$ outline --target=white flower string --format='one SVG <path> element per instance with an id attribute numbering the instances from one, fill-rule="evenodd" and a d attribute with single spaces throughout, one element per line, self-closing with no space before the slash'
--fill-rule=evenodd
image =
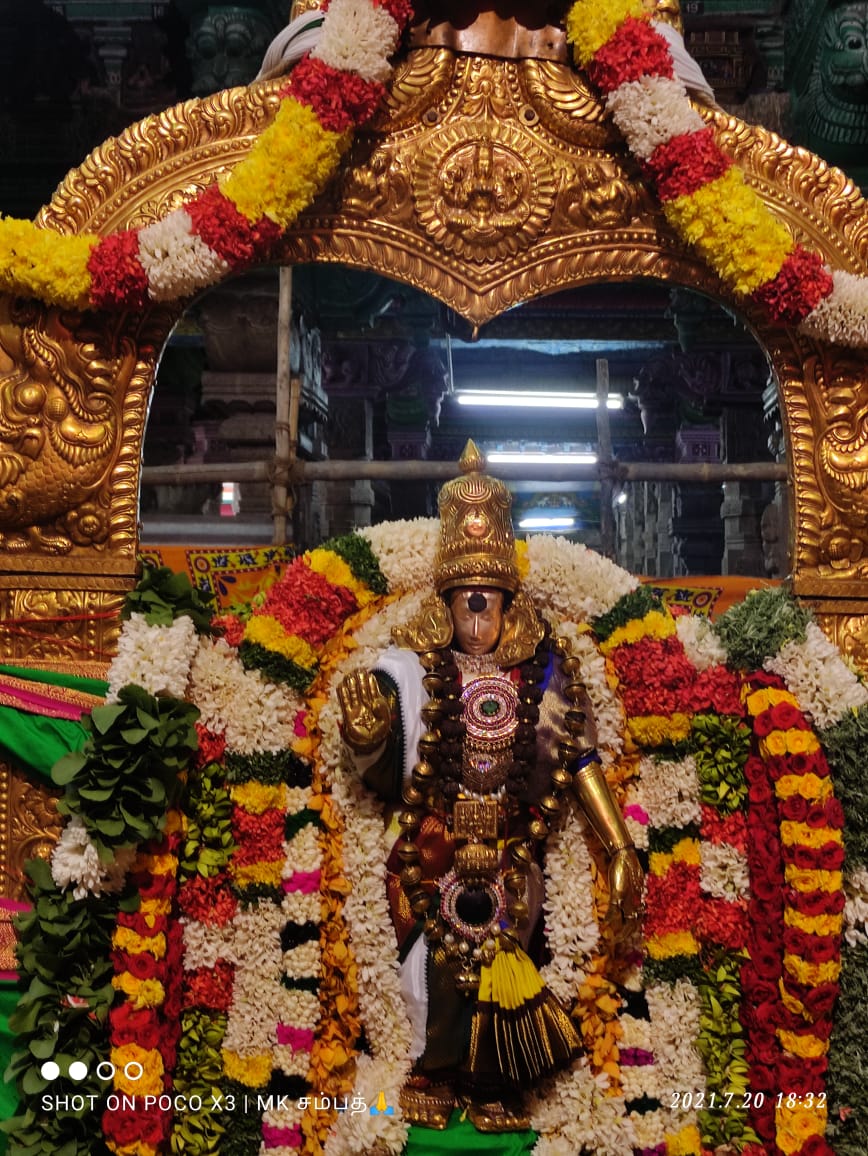
<path id="1" fill-rule="evenodd" d="M 675 621 L 677 635 L 690 662 L 701 672 L 726 662 L 726 652 L 715 631 L 713 622 L 703 616 L 691 615 L 679 615 Z"/>
<path id="2" fill-rule="evenodd" d="M 627 593 L 638 585 L 637 579 L 613 562 L 579 544 L 571 543 L 564 538 L 538 534 L 527 538 L 529 572 L 522 585 L 540 610 L 553 616 L 580 623 L 607 612 Z"/>
<path id="3" fill-rule="evenodd" d="M 844 882 L 845 899 L 844 916 L 844 936 L 848 944 L 852 947 L 859 945 L 868 945 L 868 868 L 863 866 L 845 875 Z"/>
<path id="4" fill-rule="evenodd" d="M 214 641 L 202 638 L 191 669 L 191 699 L 200 710 L 202 724 L 215 733 L 226 735 L 227 746 L 241 754 L 251 754 L 258 751 L 276 752 L 290 748 L 293 740 L 295 718 L 302 705 L 301 699 L 285 686 L 279 687 L 267 681 L 257 672 L 244 670 L 235 650 L 222 639 Z"/>
<path id="5" fill-rule="evenodd" d="M 117 703 L 119 690 L 130 684 L 139 686 L 154 695 L 166 695 L 181 699 L 185 698 L 191 665 L 199 644 L 195 626 L 191 618 L 186 615 L 179 616 L 168 626 L 149 624 L 143 614 L 135 612 L 123 623 L 116 654 L 109 668 L 107 702 Z"/>
<path id="6" fill-rule="evenodd" d="M 843 660 L 838 649 L 814 622 L 808 622 L 804 642 L 794 641 L 786 643 L 776 655 L 766 660 L 764 668 L 779 675 L 805 711 L 811 716 L 818 730 L 824 730 L 840 721 L 848 711 L 856 709 L 868 703 L 868 689 L 849 668 Z"/>
<path id="7" fill-rule="evenodd" d="M 109 861 L 101 861 L 97 851 L 80 816 L 74 815 L 67 822 L 52 853 L 50 862 L 52 877 L 59 888 L 64 889 L 72 886 L 72 897 L 77 900 L 85 898 L 89 895 L 96 896 L 119 893 L 123 888 L 126 876 L 136 857 L 136 848 L 118 849 Z"/>
<path id="8" fill-rule="evenodd" d="M 561 621 L 556 626 L 555 633 L 568 639 L 572 656 L 578 660 L 580 667 L 578 679 L 584 686 L 593 709 L 593 721 L 596 732 L 596 749 L 603 767 L 607 767 L 615 763 L 623 754 L 624 747 L 625 719 L 621 699 L 609 685 L 606 675 L 606 661 L 592 635 L 579 629 L 575 622 Z"/>

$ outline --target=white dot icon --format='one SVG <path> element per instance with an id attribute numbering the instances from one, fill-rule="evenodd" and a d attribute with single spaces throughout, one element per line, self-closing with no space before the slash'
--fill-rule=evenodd
<path id="1" fill-rule="evenodd" d="M 47 1061 L 40 1067 L 40 1072 L 43 1078 L 50 1081 L 56 1079 L 60 1073 L 59 1065 L 54 1061 Z"/>
<path id="2" fill-rule="evenodd" d="M 88 1073 L 88 1068 L 87 1064 L 81 1061 L 74 1061 L 69 1066 L 68 1073 L 70 1078 L 76 1081 L 84 1080 Z"/>

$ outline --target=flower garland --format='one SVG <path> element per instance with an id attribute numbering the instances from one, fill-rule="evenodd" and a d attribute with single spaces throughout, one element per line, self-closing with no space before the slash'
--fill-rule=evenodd
<path id="1" fill-rule="evenodd" d="M 775 1063 L 762 1065 L 770 1084 L 768 1102 L 754 1114 L 758 1131 L 788 1154 L 821 1151 L 817 1140 L 825 1133 L 826 1105 L 823 1093 L 833 1007 L 837 997 L 844 898 L 840 870 L 843 860 L 841 803 L 832 794 L 828 765 L 798 703 L 775 675 L 763 675 L 745 685 L 745 700 L 754 724 L 766 783 L 754 772 L 756 782 L 766 788 L 766 805 L 776 810 L 780 836 L 770 843 L 776 862 L 767 878 L 782 874 L 782 885 L 770 901 L 779 905 L 781 918 L 771 925 L 776 931 L 770 979 L 778 988 L 774 1019 L 769 1016 L 777 1044 Z M 788 1096 L 775 1107 L 774 1098 L 777 1089 L 787 1089 Z M 764 953 L 757 951 L 754 965 L 759 971 Z"/>
<path id="2" fill-rule="evenodd" d="M 196 744 L 195 707 L 163 692 L 163 677 L 155 674 L 161 693 L 152 695 L 136 682 L 159 670 L 171 672 L 172 690 L 184 686 L 189 665 L 189 628 L 155 630 L 155 649 L 128 644 L 109 673 L 113 701 L 93 709 L 86 725 L 90 733 L 83 750 L 66 755 L 52 769 L 53 780 L 65 789 L 58 807 L 69 820 L 48 864 L 36 859 L 29 867 L 35 908 L 19 927 L 21 976 L 30 986 L 10 1022 L 26 1049 L 15 1056 L 10 1069 L 21 1086 L 22 1115 L 6 1123 L 11 1151 L 51 1154 L 57 1151 L 92 1152 L 103 1146 L 103 1138 L 115 1152 L 150 1156 L 165 1134 L 166 1118 L 145 1119 L 139 1112 L 107 1111 L 107 1088 L 99 1067 L 111 1057 L 142 1065 L 142 1079 L 152 1095 L 165 1090 L 175 1055 L 180 940 L 168 921 L 176 865 L 172 806 Z M 153 603 L 130 627 L 140 642 L 143 622 L 151 615 L 165 624 L 169 603 L 152 590 Z M 174 587 L 184 586 L 180 601 L 199 623 L 206 617 L 201 599 L 186 580 L 173 580 Z M 47 1111 L 40 1094 L 47 1089 L 72 1096 L 56 1111 Z M 62 1080 L 52 1085 L 42 1070 L 43 1059 L 57 1055 Z M 64 1066 L 74 1057 L 90 1069 L 83 1080 L 68 1079 Z M 115 1086 L 133 1096 L 145 1087 L 122 1086 L 123 1075 Z M 124 998 L 111 1007 L 116 991 Z"/>
<path id="3" fill-rule="evenodd" d="M 170 917 L 176 888 L 177 815 L 169 815 L 169 834 L 157 848 L 141 850 L 133 867 L 131 882 L 137 887 L 140 901 L 136 912 L 120 912 L 112 940 L 113 988 L 125 998 L 109 1012 L 111 1053 L 109 1058 L 114 1066 L 113 1087 L 120 1097 L 131 1098 L 136 1107 L 112 1107 L 103 1113 L 102 1127 L 107 1146 L 118 1156 L 154 1156 L 169 1135 L 173 1111 L 162 1106 L 162 1096 L 170 1087 L 179 1036 L 181 929 Z M 155 1110 L 143 1111 L 138 1100 L 146 1096 L 154 1097 Z"/>
<path id="4" fill-rule="evenodd" d="M 351 140 L 352 131 L 370 118 L 380 101 L 391 69 L 389 61 L 413 12 L 409 0 L 332 0 L 326 13 L 318 46 L 297 64 L 281 91 L 275 120 L 259 135 L 249 154 L 232 171 L 183 206 L 150 225 L 107 235 L 63 236 L 14 218 L 0 221 L 0 289 L 66 307 L 142 309 L 149 301 L 167 301 L 186 297 L 266 258 L 272 247 L 329 180 Z"/>
<path id="5" fill-rule="evenodd" d="M 168 301 L 189 296 L 266 257 L 282 233 L 289 228 L 333 174 L 355 131 L 374 114 L 392 70 L 389 61 L 414 13 L 410 0 L 332 0 L 326 11 L 319 43 L 292 70 L 273 121 L 258 138 L 246 159 L 187 204 L 148 226 L 107 235 L 62 236 L 17 219 L 0 220 L 0 289 L 67 307 L 142 309 L 148 301 Z M 737 296 L 750 298 L 776 324 L 794 325 L 821 339 L 857 347 L 868 344 L 868 290 L 865 278 L 825 267 L 819 255 L 797 244 L 719 147 L 677 77 L 667 39 L 655 30 L 641 0 L 576 0 L 567 16 L 566 29 L 578 62 L 605 96 L 607 108 L 658 196 L 668 221 Z"/>
<path id="6" fill-rule="evenodd" d="M 613 971 L 598 927 L 607 889 L 576 814 L 552 836 L 546 862 L 547 983 L 573 1008 L 587 1055 L 528 1100 L 540 1156 L 565 1152 L 691 1154 L 730 1144 L 752 1156 L 772 1149 L 807 1156 L 829 1151 L 823 1132 L 854 1138 L 865 1119 L 864 1092 L 845 1073 L 844 1046 L 861 1056 L 867 1029 L 856 970 L 864 955 L 866 851 L 859 784 L 868 735 L 868 693 L 802 610 L 782 591 L 760 591 L 711 626 L 672 617 L 650 592 L 610 563 L 565 541 L 549 538 L 520 547 L 516 561 L 539 606 L 574 648 L 600 722 L 600 756 L 649 871 L 643 953 Z M 432 555 L 437 523 L 380 526 L 327 544 L 289 566 L 273 596 L 244 616 L 221 620 L 228 637 L 199 636 L 193 654 L 188 630 L 152 621 L 153 648 L 133 611 L 118 659 L 130 678 L 183 679 L 200 712 L 197 762 L 187 773 L 183 818 L 168 824 L 165 844 L 141 853 L 131 880 L 136 893 L 117 897 L 124 871 L 94 872 L 89 848 L 106 840 L 106 816 L 85 791 L 102 773 L 90 768 L 69 793 L 72 835 L 57 848 L 55 869 L 69 899 L 83 911 L 102 911 L 104 954 L 120 994 L 109 1018 L 106 1046 L 121 1059 L 133 1045 L 153 1087 L 232 1097 L 248 1111 L 187 1113 L 147 1120 L 103 1117 L 102 1136 L 117 1151 L 239 1154 L 401 1152 L 409 1133 L 399 1114 L 318 1110 L 318 1097 L 340 1095 L 395 1105 L 409 1068 L 410 1029 L 400 988 L 383 873 L 390 843 L 381 806 L 343 765 L 335 685 L 349 670 L 371 667 L 397 625 L 417 613 L 430 581 L 423 561 Z M 239 655 L 250 620 L 281 614 L 285 633 L 311 645 L 313 679 L 305 701 L 287 682 L 273 683 Z M 129 728 L 127 687 L 99 720 L 105 760 L 115 759 L 113 725 Z M 839 987 L 846 1014 L 843 1041 L 831 1032 L 833 1003 Z M 844 849 L 849 856 L 851 942 L 842 940 L 845 921 Z M 60 1147 L 81 1124 L 66 1119 L 44 1141 Z M 329 588 L 313 607 L 300 594 L 321 576 Z M 403 592 L 386 575 L 418 575 L 418 589 Z M 128 704 L 174 702 L 138 689 Z M 81 1151 L 97 1146 L 98 1114 Z M 841 803 L 831 785 L 830 768 L 843 785 Z M 171 1018 L 181 1026 L 177 1042 L 165 1025 Z M 821 1110 L 827 1077 L 831 1116 Z M 183 937 L 183 987 L 176 977 Z"/>
<path id="7" fill-rule="evenodd" d="M 809 335 L 851 346 L 868 346 L 868 279 L 824 266 L 821 256 L 796 243 L 786 226 L 772 213 L 715 141 L 713 131 L 691 104 L 683 83 L 678 79 L 668 41 L 655 27 L 641 0 L 576 0 L 566 19 L 567 36 L 579 65 L 604 96 L 606 107 L 660 201 L 667 220 L 682 240 L 692 247 L 737 297 L 748 299 L 775 324 L 796 325 Z"/>

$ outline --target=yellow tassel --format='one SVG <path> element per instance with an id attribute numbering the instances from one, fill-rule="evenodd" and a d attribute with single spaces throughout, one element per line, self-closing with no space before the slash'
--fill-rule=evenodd
<path id="1" fill-rule="evenodd" d="M 536 997 L 544 986 L 537 970 L 532 961 L 521 948 L 517 947 L 514 951 L 500 950 L 496 953 L 491 967 L 483 970 L 490 971 L 490 994 L 488 998 L 505 1010 L 515 1010 Z M 482 993 L 482 985 L 480 985 L 480 998 L 486 998 Z"/>

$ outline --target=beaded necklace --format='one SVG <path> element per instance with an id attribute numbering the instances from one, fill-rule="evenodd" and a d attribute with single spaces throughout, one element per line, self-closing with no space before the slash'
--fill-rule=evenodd
<path id="1" fill-rule="evenodd" d="M 519 666 L 517 679 L 500 671 L 490 656 L 469 656 L 446 650 L 428 651 L 419 656 L 426 673 L 422 681 L 429 697 L 420 714 L 427 728 L 419 741 L 419 760 L 405 789 L 398 821 L 402 834 L 396 850 L 402 865 L 400 879 L 413 913 L 424 921 L 423 931 L 432 948 L 441 948 L 459 989 L 469 995 L 479 989 L 479 965 L 491 963 L 499 946 L 513 950 L 528 924 L 527 874 L 535 860 L 533 843 L 542 844 L 561 811 L 561 797 L 571 785 L 577 762 L 594 756 L 584 738 L 585 714 L 575 708 L 584 696 L 584 684 L 574 680 L 580 669 L 565 638 L 553 640 L 547 623 L 545 633 L 533 656 Z M 526 837 L 508 834 L 519 814 L 537 752 L 536 733 L 545 675 L 554 652 L 567 679 L 563 690 L 571 706 L 564 719 L 569 738 L 558 744 L 558 764 L 553 771 L 548 792 L 532 803 Z M 441 816 L 456 842 L 453 867 L 436 882 L 437 905 L 424 880 L 416 840 L 425 812 Z M 498 840 L 506 840 L 506 865 L 502 868 Z"/>

